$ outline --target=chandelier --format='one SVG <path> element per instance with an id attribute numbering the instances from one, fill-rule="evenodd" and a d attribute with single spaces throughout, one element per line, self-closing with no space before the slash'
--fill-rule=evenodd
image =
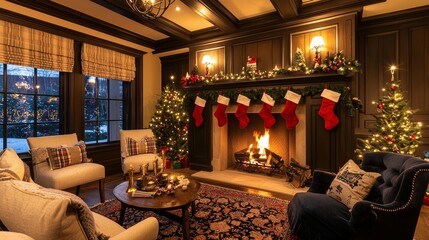
<path id="1" fill-rule="evenodd" d="M 131 7 L 132 10 L 138 13 L 144 17 L 148 19 L 155 19 L 161 17 L 167 9 L 175 0 L 126 0 L 127 4 Z"/>

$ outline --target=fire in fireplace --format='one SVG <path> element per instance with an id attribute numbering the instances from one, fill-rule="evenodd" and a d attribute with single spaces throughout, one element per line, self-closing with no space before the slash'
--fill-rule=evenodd
<path id="1" fill-rule="evenodd" d="M 257 144 L 256 149 L 251 143 L 247 149 L 241 150 L 235 153 L 235 168 L 246 171 L 251 172 L 263 172 L 270 175 L 277 173 L 283 174 L 284 170 L 284 160 L 277 154 L 271 151 L 270 150 L 270 137 L 269 130 L 265 129 L 264 135 L 262 135 L 256 131 L 253 132 L 253 135 Z"/>

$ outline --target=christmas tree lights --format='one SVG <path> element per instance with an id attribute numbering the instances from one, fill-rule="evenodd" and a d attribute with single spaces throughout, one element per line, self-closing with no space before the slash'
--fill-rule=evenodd
<path id="1" fill-rule="evenodd" d="M 421 132 L 422 123 L 418 122 L 416 123 L 411 121 L 412 117 L 412 114 L 417 112 L 409 107 L 407 101 L 404 97 L 400 87 L 400 81 L 395 79 L 394 75 L 396 70 L 396 66 L 392 66 L 390 69 L 392 77 L 391 76 L 391 81 L 386 83 L 386 88 L 381 89 L 386 94 L 380 98 L 378 102 L 371 102 L 377 107 L 377 111 L 382 114 L 374 116 L 376 120 L 376 125 L 374 129 L 368 129 L 371 134 L 367 139 L 358 139 L 358 147 L 356 151 L 358 153 L 358 157 L 361 158 L 363 152 L 376 152 L 383 151 L 394 152 L 404 154 L 414 155 L 417 148 L 421 142 L 422 133 Z"/>
<path id="2" fill-rule="evenodd" d="M 174 161 L 178 161 L 188 157 L 188 122 L 189 120 L 187 112 L 185 110 L 184 102 L 185 96 L 180 91 L 174 90 L 171 86 L 166 86 L 156 106 L 156 111 L 149 124 L 149 125 L 157 139 L 157 149 L 169 149 L 165 153 L 167 159 Z"/>

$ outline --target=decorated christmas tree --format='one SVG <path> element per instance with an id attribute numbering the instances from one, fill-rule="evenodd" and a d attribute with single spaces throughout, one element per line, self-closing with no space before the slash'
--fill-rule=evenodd
<path id="1" fill-rule="evenodd" d="M 371 135 L 366 139 L 358 139 L 358 148 L 356 151 L 361 158 L 363 152 L 374 152 L 383 151 L 394 152 L 404 154 L 414 155 L 417 147 L 419 146 L 422 137 L 421 130 L 422 125 L 420 122 L 416 123 L 411 121 L 413 113 L 416 113 L 408 105 L 407 101 L 404 97 L 399 80 L 395 80 L 394 76 L 396 68 L 393 65 L 390 70 L 392 75 L 391 81 L 386 83 L 386 88 L 382 89 L 386 94 L 380 98 L 378 102 L 372 102 L 377 105 L 377 110 L 380 114 L 374 116 L 376 120 L 376 125 L 374 129 L 369 129 Z"/>
<path id="2" fill-rule="evenodd" d="M 304 71 L 305 71 L 307 67 L 305 62 L 305 58 L 303 53 L 301 49 L 299 48 L 297 48 L 297 49 L 294 56 L 293 63 L 293 69 L 297 71 L 301 70 Z"/>
<path id="3" fill-rule="evenodd" d="M 166 159 L 172 161 L 182 161 L 188 157 L 188 141 L 187 137 L 188 133 L 188 115 L 185 109 L 184 103 L 185 95 L 169 86 L 166 86 L 163 91 L 161 96 L 157 104 L 155 113 L 151 120 L 149 125 L 157 139 L 156 145 L 158 149 L 165 151 Z"/>

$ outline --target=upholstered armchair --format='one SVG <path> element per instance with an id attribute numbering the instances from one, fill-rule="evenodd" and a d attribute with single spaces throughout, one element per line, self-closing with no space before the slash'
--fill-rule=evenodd
<path id="1" fill-rule="evenodd" d="M 163 163 L 162 159 L 158 157 L 157 152 L 155 138 L 151 129 L 136 129 L 134 130 L 122 130 L 120 133 L 121 162 L 122 169 L 124 176 L 128 173 L 131 165 L 133 166 L 134 172 L 139 172 L 141 165 L 149 164 L 149 170 L 153 170 L 153 163 L 157 158 L 159 169 Z"/>
<path id="2" fill-rule="evenodd" d="M 336 176 L 336 174 L 315 170 L 313 176 L 313 180 L 308 192 L 295 194 L 288 207 L 288 214 L 291 231 L 301 239 L 399 239 L 404 240 L 413 238 L 424 196 L 428 185 L 429 175 L 429 163 L 420 159 L 411 156 L 384 152 L 364 153 L 361 169 L 367 172 L 375 172 L 380 173 L 366 198 L 355 203 L 351 209 L 341 202 L 326 194 Z"/>
<path id="3" fill-rule="evenodd" d="M 34 178 L 34 181 L 44 187 L 58 189 L 62 190 L 74 187 L 76 187 L 76 195 L 79 195 L 80 185 L 96 181 L 99 181 L 100 202 L 105 202 L 104 182 L 105 176 L 105 169 L 103 165 L 95 163 L 88 159 L 86 153 L 86 147 L 83 142 L 79 142 L 75 133 L 71 134 L 37 137 L 30 137 L 26 139 L 28 143 L 32 157 Z M 76 163 L 63 167 L 65 166 L 54 167 L 48 160 L 50 157 L 47 148 L 53 148 L 58 149 L 61 147 L 73 147 L 67 150 L 67 154 L 59 152 L 59 155 L 63 156 L 67 155 L 74 156 L 79 149 L 78 156 L 80 153 L 80 161 Z"/>
<path id="4" fill-rule="evenodd" d="M 83 200 L 76 196 L 68 192 L 50 188 L 45 188 L 33 182 L 29 175 L 29 169 L 16 153 L 11 149 L 7 149 L 0 153 L 0 239 L 9 240 L 28 240 L 32 239 L 37 240 L 59 239 L 64 240 L 93 240 L 104 239 L 119 240 L 153 240 L 157 239 L 159 228 L 159 224 L 157 219 L 153 217 L 148 218 L 127 229 L 125 229 L 115 222 L 99 214 L 92 212 Z"/>

